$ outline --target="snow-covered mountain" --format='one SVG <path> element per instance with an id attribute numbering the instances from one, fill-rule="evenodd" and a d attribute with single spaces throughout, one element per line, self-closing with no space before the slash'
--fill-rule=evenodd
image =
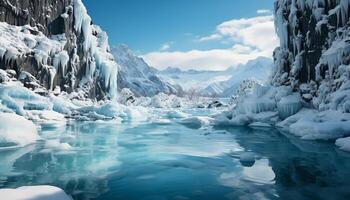
<path id="1" fill-rule="evenodd" d="M 12 0 L 0 0 L 0 69 L 14 70 L 17 79 L 23 71 L 28 73 L 38 80 L 40 85 L 51 91 L 56 88 L 69 93 L 76 91 L 82 92 L 84 96 L 95 99 L 115 98 L 117 90 L 117 76 L 118 66 L 113 57 L 109 52 L 108 39 L 107 34 L 96 25 L 92 25 L 92 20 L 81 0 L 66 0 L 62 1 L 54 0 L 50 1 Z"/>
<path id="2" fill-rule="evenodd" d="M 125 45 L 120 45 L 112 48 L 111 50 L 113 55 L 120 67 L 118 75 L 118 86 L 119 90 L 125 88 L 129 88 L 135 95 L 140 96 L 153 96 L 159 93 L 175 94 L 182 89 L 178 86 L 173 85 L 167 82 L 162 80 L 155 74 L 155 70 L 148 65 L 142 58 L 138 57 Z"/>
<path id="3" fill-rule="evenodd" d="M 260 57 L 250 61 L 244 65 L 239 65 L 235 70 L 225 71 L 231 75 L 231 78 L 227 80 L 212 83 L 201 91 L 201 94 L 208 96 L 214 96 L 229 97 L 235 94 L 241 83 L 245 80 L 250 80 L 258 82 L 263 83 L 267 81 L 272 69 L 273 63 L 271 59 L 264 57 Z"/>
<path id="4" fill-rule="evenodd" d="M 245 64 L 242 64 L 236 67 L 231 67 L 223 71 L 210 71 L 190 70 L 184 71 L 178 68 L 174 67 L 169 67 L 164 70 L 158 72 L 159 76 L 163 79 L 168 81 L 172 83 L 178 83 L 186 90 L 196 89 L 198 93 L 204 96 L 212 96 L 229 97 L 235 94 L 235 90 L 236 91 L 243 80 L 255 80 L 258 82 L 264 82 L 267 80 L 272 68 L 273 63 L 271 59 L 263 57 L 259 57 L 258 59 L 252 60 Z"/>
<path id="5" fill-rule="evenodd" d="M 157 74 L 164 80 L 173 84 L 179 84 L 184 90 L 188 90 L 195 89 L 199 91 L 205 88 L 212 83 L 217 82 L 223 81 L 227 80 L 231 78 L 232 71 L 234 71 L 234 68 L 230 68 L 224 71 L 214 71 L 188 70 L 184 71 L 177 67 L 169 67 L 163 70 L 157 71 Z"/>

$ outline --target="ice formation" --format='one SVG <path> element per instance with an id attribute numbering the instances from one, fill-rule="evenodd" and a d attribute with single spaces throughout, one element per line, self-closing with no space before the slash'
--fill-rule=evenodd
<path id="1" fill-rule="evenodd" d="M 61 27 L 71 27 L 66 25 L 60 26 L 53 21 L 49 23 L 51 19 L 45 24 L 36 24 L 36 26 L 26 25 L 19 26 L 8 24 L 13 22 L 10 19 L 11 12 L 5 14 L 10 16 L 4 22 L 0 22 L 0 63 L 2 69 L 14 69 L 19 74 L 24 70 L 31 74 L 39 80 L 40 84 L 48 89 L 53 90 L 58 86 L 64 91 L 70 92 L 78 90 L 84 90 L 87 96 L 98 99 L 111 98 L 116 98 L 118 66 L 113 57 L 109 52 L 108 39 L 107 34 L 96 25 L 92 25 L 91 17 L 89 16 L 85 7 L 81 0 L 74 0 L 72 4 L 65 7 L 65 12 L 57 17 L 57 20 L 61 18 L 68 23 L 72 23 L 72 30 L 63 29 L 51 32 Z M 35 14 L 37 8 L 31 8 L 28 14 Z M 73 18 L 68 19 L 72 12 Z M 48 8 L 52 2 L 48 2 L 47 4 Z M 55 29 L 50 27 L 52 26 L 59 26 Z M 61 2 L 65 5 L 68 2 Z"/>
<path id="2" fill-rule="evenodd" d="M 350 1 L 346 0 L 327 1 L 319 0 L 276 0 L 274 9 L 276 31 L 280 40 L 280 46 L 274 52 L 274 65 L 270 85 L 256 88 L 248 94 L 244 94 L 235 101 L 236 105 L 233 110 L 217 116 L 216 121 L 219 124 L 242 125 L 264 125 L 279 126 L 304 139 L 315 139 L 332 140 L 350 135 L 350 117 L 349 113 L 350 89 L 350 73 L 349 69 L 350 57 L 349 33 L 350 35 L 349 19 Z M 336 145 L 343 146 L 345 140 L 339 139 Z M 346 146 L 341 149 L 346 150 Z"/>

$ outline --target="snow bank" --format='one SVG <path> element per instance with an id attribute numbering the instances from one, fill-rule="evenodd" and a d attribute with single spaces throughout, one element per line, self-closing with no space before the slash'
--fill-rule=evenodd
<path id="1" fill-rule="evenodd" d="M 11 113 L 0 113 L 0 144 L 5 147 L 9 145 L 13 145 L 14 144 L 20 146 L 24 146 L 35 142 L 39 139 L 40 139 L 39 135 L 38 135 L 36 126 L 30 121 L 21 116 Z"/>
<path id="2" fill-rule="evenodd" d="M 50 186 L 23 186 L 25 187 L 20 187 L 16 189 L 0 189 L 0 194 L 1 198 L 8 200 L 72 200 L 72 198 L 67 195 L 64 191 L 56 187 Z"/>
<path id="3" fill-rule="evenodd" d="M 32 110 L 47 110 L 52 108 L 52 103 L 50 103 L 48 99 L 39 95 L 28 89 L 24 87 L 19 83 L 17 82 L 12 82 L 14 83 L 5 84 L 1 84 L 0 87 L 0 100 L 2 105 L 6 106 L 6 107 L 19 115 L 24 115 L 28 112 L 25 111 Z"/>

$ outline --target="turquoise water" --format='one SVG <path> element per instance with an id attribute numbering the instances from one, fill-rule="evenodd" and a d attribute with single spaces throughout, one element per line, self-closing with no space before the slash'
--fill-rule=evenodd
<path id="1" fill-rule="evenodd" d="M 192 129 L 181 125 L 175 122 L 161 125 L 146 123 L 134 124 L 130 123 L 118 124 L 111 123 L 77 122 L 70 122 L 68 126 L 63 128 L 54 128 L 44 127 L 40 133 L 42 137 L 49 140 L 56 139 L 63 143 L 68 143 L 73 147 L 69 149 L 45 145 L 43 140 L 34 145 L 15 150 L 0 152 L 0 188 L 13 188 L 25 185 L 38 185 L 47 184 L 57 186 L 63 189 L 75 199 L 113 200 L 118 199 L 128 200 L 139 199 L 179 199 L 212 199 L 216 200 L 225 199 L 350 199 L 350 154 L 338 151 L 332 143 L 309 141 L 304 141 L 273 129 L 231 128 L 220 127 L 214 128 Z M 244 161 L 240 159 L 247 152 L 256 159 Z"/>

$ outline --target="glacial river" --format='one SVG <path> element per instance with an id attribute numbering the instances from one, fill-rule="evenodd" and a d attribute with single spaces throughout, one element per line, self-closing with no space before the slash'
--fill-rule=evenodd
<path id="1" fill-rule="evenodd" d="M 303 141 L 298 138 L 271 128 L 265 129 L 260 128 L 256 129 L 244 127 L 211 127 L 195 129 L 181 125 L 175 119 L 168 123 L 136 123 L 70 122 L 66 127 L 56 128 L 44 126 L 40 132 L 42 138 L 52 142 L 39 141 L 37 144 L 18 149 L 0 152 L 0 188 L 14 188 L 26 185 L 51 185 L 60 187 L 77 200 L 93 199 L 98 200 L 132 200 L 137 199 L 146 200 L 175 200 L 196 199 L 200 200 L 211 199 L 215 200 L 230 199 L 350 199 L 350 154 L 337 150 L 332 142 Z"/>

